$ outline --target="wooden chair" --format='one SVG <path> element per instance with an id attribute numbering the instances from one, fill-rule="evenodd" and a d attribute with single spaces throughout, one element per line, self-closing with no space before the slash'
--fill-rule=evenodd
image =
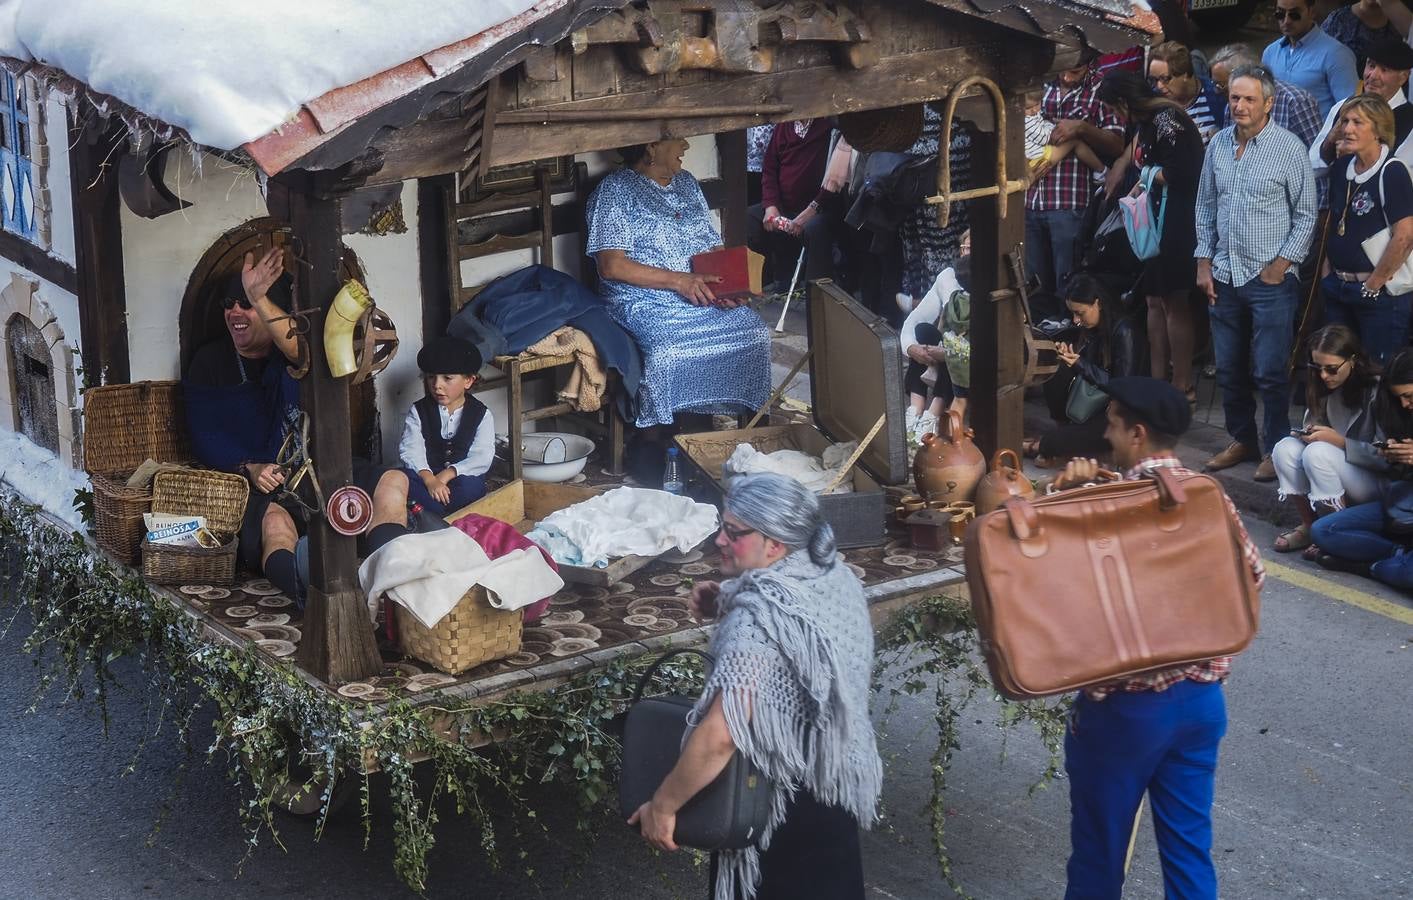
<path id="1" fill-rule="evenodd" d="M 473 299 L 485 285 L 466 286 L 462 283 L 461 262 L 513 250 L 538 249 L 538 262 L 553 268 L 554 216 L 550 174 L 544 168 L 536 171 L 536 188 L 521 193 L 493 193 L 484 197 L 454 204 L 448 229 L 454 313 Z M 575 412 L 574 404 L 563 401 L 527 410 L 524 405 L 524 376 L 575 365 L 573 355 L 527 357 L 501 355 L 489 361 L 502 375 L 481 381 L 474 392 L 507 387 L 507 431 L 512 479 L 523 477 L 523 424 Z M 593 420 L 594 430 L 607 435 L 610 449 L 610 474 L 619 475 L 623 470 L 624 424 L 614 404 L 607 399 L 603 410 L 606 424 Z M 532 228 L 518 233 L 495 232 L 477 242 L 462 242 L 461 223 L 505 214 L 505 227 L 513 227 L 524 211 L 530 212 Z"/>

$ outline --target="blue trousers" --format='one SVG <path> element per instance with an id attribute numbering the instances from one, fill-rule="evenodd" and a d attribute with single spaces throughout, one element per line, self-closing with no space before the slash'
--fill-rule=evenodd
<path id="1" fill-rule="evenodd" d="M 1039 278 L 1044 294 L 1057 296 L 1063 290 L 1073 266 L 1075 244 L 1084 212 L 1081 208 L 1041 211 L 1027 210 L 1025 217 L 1025 260 L 1028 271 Z M 1056 310 L 1032 311 L 1033 316 L 1038 312 L 1052 313 Z"/>
<path id="2" fill-rule="evenodd" d="M 1222 392 L 1226 429 L 1235 441 L 1269 455 L 1277 442 L 1289 434 L 1290 381 L 1288 371 L 1294 337 L 1294 322 L 1299 300 L 1299 281 L 1293 268 L 1279 285 L 1266 285 L 1256 276 L 1239 288 L 1217 281 L 1217 302 L 1209 309 L 1218 383 Z M 1264 431 L 1258 435 L 1255 418 L 1258 391 L 1263 405 Z"/>
<path id="3" fill-rule="evenodd" d="M 1221 684 L 1185 680 L 1161 692 L 1118 692 L 1099 702 L 1077 697 L 1065 742 L 1066 770 L 1070 779 L 1072 852 L 1068 863 L 1066 900 L 1120 900 L 1125 858 L 1136 813 L 1145 790 L 1149 793 L 1167 900 L 1217 900 L 1217 881 L 1210 853 L 1212 840 L 1211 811 L 1219 743 L 1226 730 L 1226 713 Z"/>
<path id="4" fill-rule="evenodd" d="M 419 474 L 410 468 L 405 467 L 401 470 L 407 474 L 409 481 L 408 501 L 419 504 L 426 510 L 438 516 L 444 516 L 449 512 L 455 511 L 485 496 L 485 475 L 458 475 L 449 482 L 450 502 L 444 505 L 432 498 Z"/>
<path id="5" fill-rule="evenodd" d="M 1312 528 L 1312 539 L 1325 552 L 1350 561 L 1372 563 L 1370 574 L 1379 581 L 1404 591 L 1413 590 L 1413 555 L 1404 544 L 1383 535 L 1383 503 L 1376 501 L 1351 507 L 1317 519 Z"/>
<path id="6" fill-rule="evenodd" d="M 1383 291 L 1373 299 L 1363 297 L 1361 283 L 1343 281 L 1331 274 L 1322 281 L 1321 286 L 1324 299 L 1324 324 L 1342 324 L 1352 329 L 1359 337 L 1366 353 L 1381 365 L 1406 345 L 1409 331 L 1409 318 L 1413 305 L 1413 292 L 1395 296 Z"/>

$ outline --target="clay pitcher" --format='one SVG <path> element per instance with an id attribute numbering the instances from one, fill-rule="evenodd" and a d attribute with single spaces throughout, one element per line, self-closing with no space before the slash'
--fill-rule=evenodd
<path id="1" fill-rule="evenodd" d="M 956 411 L 949 411 L 946 420 L 945 435 L 924 435 L 921 446 L 914 457 L 913 469 L 916 488 L 930 501 L 971 501 L 978 483 L 986 473 L 986 460 L 970 438 L 970 433 L 962 427 L 961 417 Z"/>
<path id="2" fill-rule="evenodd" d="M 1034 486 L 1022 472 L 1020 459 L 1012 449 L 1001 449 L 992 457 L 991 470 L 981 481 L 976 492 L 976 514 L 980 516 L 997 509 L 1012 497 L 1030 498 L 1034 496 Z M 1010 464 L 1006 464 L 1008 457 Z"/>

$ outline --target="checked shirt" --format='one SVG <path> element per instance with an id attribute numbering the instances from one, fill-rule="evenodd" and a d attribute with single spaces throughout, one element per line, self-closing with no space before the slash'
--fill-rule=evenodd
<path id="1" fill-rule="evenodd" d="M 1081 120 L 1123 136 L 1123 122 L 1097 99 L 1097 89 L 1100 78 L 1097 72 L 1091 72 L 1077 87 L 1067 90 L 1056 81 L 1045 87 L 1040 113 L 1053 124 L 1063 119 Z M 1072 153 L 1060 162 L 1043 178 L 1027 189 L 1026 208 L 1037 211 L 1084 209 L 1093 193 L 1093 183 L 1090 170 Z"/>
<path id="2" fill-rule="evenodd" d="M 1230 674 L 1232 657 L 1226 656 L 1180 667 L 1162 670 L 1085 689 L 1088 699 L 1099 701 L 1116 692 L 1162 691 L 1183 680 L 1191 680 L 1207 683 L 1221 682 Z M 1233 502 L 1223 494 L 1228 513 L 1236 527 L 1241 541 L 1243 558 L 1250 569 L 1257 590 L 1264 584 L 1265 572 L 1260 554 L 1248 534 Z M 1145 472 L 1161 467 L 1171 469 L 1178 475 L 1193 474 L 1174 456 L 1160 456 L 1143 459 L 1125 474 L 1126 480 L 1136 480 L 1145 476 Z"/>

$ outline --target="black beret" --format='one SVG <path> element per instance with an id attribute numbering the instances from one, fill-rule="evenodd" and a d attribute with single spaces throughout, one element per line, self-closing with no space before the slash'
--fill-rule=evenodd
<path id="1" fill-rule="evenodd" d="M 1366 58 L 1386 68 L 1405 71 L 1413 70 L 1413 47 L 1400 38 L 1382 38 L 1374 42 L 1366 48 Z"/>
<path id="2" fill-rule="evenodd" d="M 1166 435 L 1179 436 L 1185 433 L 1191 424 L 1191 409 L 1183 392 L 1167 382 L 1144 376 L 1111 378 L 1102 388 L 1105 392 L 1151 429 Z"/>
<path id="3" fill-rule="evenodd" d="M 268 298 L 283 312 L 289 313 L 292 308 L 292 277 L 286 271 L 275 281 L 267 292 Z M 228 298 L 238 301 L 247 297 L 243 284 L 240 270 L 236 269 L 223 283 L 221 291 L 216 298 L 219 302 Z"/>
<path id="4" fill-rule="evenodd" d="M 463 339 L 449 336 L 444 336 L 435 339 L 424 346 L 418 353 L 417 362 L 420 370 L 427 375 L 444 374 L 476 375 L 482 367 L 482 358 L 475 345 Z"/>

